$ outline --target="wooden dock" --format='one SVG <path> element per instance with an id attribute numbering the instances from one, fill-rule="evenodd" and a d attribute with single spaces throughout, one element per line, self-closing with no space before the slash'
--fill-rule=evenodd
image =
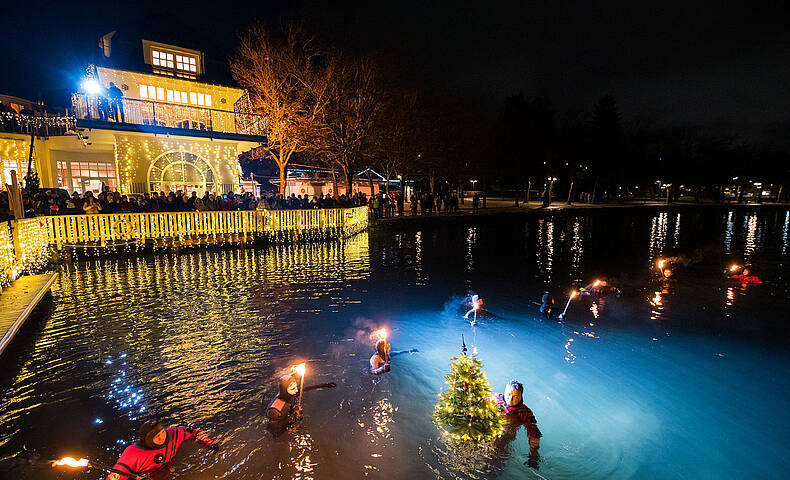
<path id="1" fill-rule="evenodd" d="M 0 294 L 0 356 L 30 314 L 49 291 L 52 284 L 55 280 L 57 274 L 53 273 L 23 276 L 15 281 Z"/>

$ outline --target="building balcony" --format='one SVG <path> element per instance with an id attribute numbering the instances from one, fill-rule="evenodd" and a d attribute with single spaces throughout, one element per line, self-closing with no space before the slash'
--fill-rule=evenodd
<path id="1" fill-rule="evenodd" d="M 0 115 L 0 132 L 7 133 L 14 133 L 28 135 L 34 135 L 38 137 L 45 137 L 62 135 L 76 131 L 76 122 L 74 117 L 68 116 L 56 116 L 45 114 L 40 114 L 32 115 L 9 112 L 2 112 Z"/>
<path id="2" fill-rule="evenodd" d="M 95 96 L 79 93 L 72 96 L 72 103 L 75 116 L 79 124 L 91 128 L 106 128 L 118 130 L 137 131 L 206 137 L 223 137 L 241 135 L 260 138 L 264 136 L 265 119 L 260 115 L 179 104 L 127 98 L 120 98 L 120 108 L 117 100 L 112 101 L 106 97 Z"/>

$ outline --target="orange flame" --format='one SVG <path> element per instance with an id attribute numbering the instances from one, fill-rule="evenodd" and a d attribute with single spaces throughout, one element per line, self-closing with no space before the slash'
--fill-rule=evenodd
<path id="1" fill-rule="evenodd" d="M 730 267 L 730 271 L 732 272 L 736 271 L 739 267 L 739 265 L 735 264 L 734 264 Z"/>
<path id="2" fill-rule="evenodd" d="M 579 292 L 575 290 L 570 293 L 570 298 L 572 299 L 576 297 L 578 293 Z"/>
<path id="3" fill-rule="evenodd" d="M 306 365 L 304 362 L 299 364 L 292 367 L 293 370 L 301 376 L 304 376 L 306 371 Z"/>
<path id="4" fill-rule="evenodd" d="M 663 270 L 664 266 L 666 262 L 667 261 L 663 259 L 659 259 L 661 260 L 658 260 L 657 265 L 658 269 Z"/>
<path id="5" fill-rule="evenodd" d="M 479 299 L 478 301 L 474 303 L 474 309 L 477 310 L 481 307 L 483 303 L 482 299 Z"/>
<path id="6" fill-rule="evenodd" d="M 602 280 L 598 279 L 593 283 L 593 287 L 596 287 L 600 285 Z"/>
<path id="7" fill-rule="evenodd" d="M 88 459 L 82 458 L 78 460 L 72 457 L 65 457 L 54 462 L 53 461 L 53 466 L 67 466 L 75 468 L 82 467 L 88 467 L 89 463 Z"/>
<path id="8" fill-rule="evenodd" d="M 388 333 L 386 328 L 384 327 L 383 327 L 374 332 L 375 336 L 382 340 L 386 340 L 387 338 Z"/>

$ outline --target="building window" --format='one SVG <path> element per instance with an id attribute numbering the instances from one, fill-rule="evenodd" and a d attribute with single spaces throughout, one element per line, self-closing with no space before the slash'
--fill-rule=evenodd
<path id="1" fill-rule="evenodd" d="M 58 181 L 58 186 L 68 188 L 69 184 L 69 175 L 68 166 L 66 162 L 61 161 L 57 161 Z"/>
<path id="2" fill-rule="evenodd" d="M 206 94 L 194 92 L 190 92 L 190 103 L 194 105 L 205 106 L 209 107 L 212 105 L 211 96 L 210 94 Z"/>
<path id="3" fill-rule="evenodd" d="M 212 98 L 210 94 L 191 92 L 172 90 L 162 88 L 149 85 L 139 85 L 140 98 L 146 99 L 173 102 L 174 103 L 189 104 L 207 107 L 212 107 Z"/>
<path id="4" fill-rule="evenodd" d="M 24 182 L 23 177 L 26 175 L 27 161 L 24 161 L 16 159 L 2 159 L 2 182 L 1 186 L 5 189 L 5 185 L 11 185 L 11 171 L 15 170 L 17 174 L 17 182 L 21 187 Z M 34 172 L 35 170 L 35 164 L 32 165 Z"/>
<path id="5" fill-rule="evenodd" d="M 191 72 L 196 72 L 196 58 L 182 55 L 176 55 L 176 69 Z"/>
<path id="6" fill-rule="evenodd" d="M 169 68 L 174 68 L 174 56 L 172 53 L 168 53 L 156 50 L 152 50 L 152 62 L 154 66 L 157 66 Z"/>
<path id="7" fill-rule="evenodd" d="M 105 162 L 71 162 L 70 167 L 72 182 L 72 188 L 83 193 L 89 190 L 97 192 L 101 190 L 102 183 L 114 190 L 117 186 L 115 176 L 115 171 L 112 164 Z"/>

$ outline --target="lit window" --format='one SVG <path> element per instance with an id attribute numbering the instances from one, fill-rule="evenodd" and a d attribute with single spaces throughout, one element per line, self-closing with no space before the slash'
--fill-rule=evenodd
<path id="1" fill-rule="evenodd" d="M 194 92 L 190 92 L 190 103 L 195 104 L 197 104 L 197 94 Z"/>
<path id="2" fill-rule="evenodd" d="M 155 99 L 156 99 L 156 89 L 154 86 L 150 86 L 150 85 L 146 88 L 148 88 L 148 98 Z"/>
<path id="3" fill-rule="evenodd" d="M 198 93 L 197 96 L 197 101 L 198 105 L 204 106 L 205 104 L 205 95 L 202 93 Z"/>
<path id="4" fill-rule="evenodd" d="M 207 94 L 205 96 L 205 102 L 206 106 L 211 107 L 212 105 L 211 95 Z"/>
<path id="5" fill-rule="evenodd" d="M 181 93 L 181 103 L 185 103 L 185 105 L 188 101 L 187 97 L 187 93 L 183 91 Z"/>
<path id="6" fill-rule="evenodd" d="M 164 89 L 161 87 L 157 87 L 157 93 L 156 98 L 159 100 L 164 100 L 165 98 Z"/>
<path id="7" fill-rule="evenodd" d="M 139 86 L 140 92 L 140 97 L 142 98 L 146 98 L 148 97 L 147 90 L 147 86 L 145 85 L 141 85 Z"/>
<path id="8" fill-rule="evenodd" d="M 173 91 L 168 89 L 166 93 L 167 93 L 167 101 L 172 102 L 174 102 L 174 93 Z"/>

